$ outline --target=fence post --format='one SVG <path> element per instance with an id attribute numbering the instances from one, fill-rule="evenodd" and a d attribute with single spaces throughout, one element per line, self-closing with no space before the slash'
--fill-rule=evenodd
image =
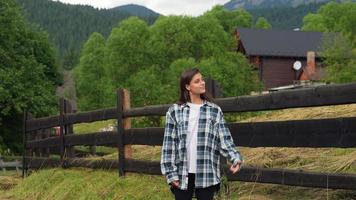
<path id="1" fill-rule="evenodd" d="M 223 92 L 219 85 L 219 83 L 217 81 L 210 78 L 207 78 L 206 83 L 206 90 L 210 93 L 213 98 L 222 98 L 223 96 Z"/>
<path id="2" fill-rule="evenodd" d="M 42 132 L 43 129 L 41 129 L 36 131 L 35 130 L 34 135 L 31 139 L 38 140 L 43 139 L 41 138 Z M 41 157 L 41 148 L 34 148 L 34 151 L 35 157 Z"/>
<path id="3" fill-rule="evenodd" d="M 124 90 L 122 89 L 118 89 L 117 92 L 117 123 L 118 143 L 118 150 L 119 172 L 119 176 L 124 176 L 125 153 L 124 142 L 124 134 L 123 115 L 123 106 L 124 94 Z"/>
<path id="4" fill-rule="evenodd" d="M 0 167 L 2 170 L 4 174 L 6 171 L 6 169 L 4 161 L 3 162 L 2 157 L 0 153 Z"/>
<path id="5" fill-rule="evenodd" d="M 47 128 L 46 130 L 45 128 L 42 134 L 42 138 L 49 138 L 51 135 L 51 129 Z M 50 155 L 50 148 L 43 148 L 42 150 L 42 154 L 41 156 L 45 157 L 49 157 Z"/>
<path id="6" fill-rule="evenodd" d="M 65 107 L 64 112 L 67 113 L 74 113 L 75 111 L 73 110 L 73 106 L 71 102 L 67 100 L 65 100 L 66 104 L 65 102 Z M 65 149 L 65 151 L 69 158 L 71 158 L 75 157 L 75 154 L 73 146 L 69 146 L 69 147 Z M 65 135 L 70 135 L 74 133 L 73 128 L 73 124 L 71 124 L 63 126 L 65 127 Z"/>
<path id="7" fill-rule="evenodd" d="M 27 152 L 27 143 L 28 139 L 27 128 L 27 121 L 32 118 L 33 118 L 32 114 L 25 110 L 23 114 L 23 149 L 24 147 L 23 151 L 22 168 L 22 177 L 24 178 L 27 173 L 28 169 L 27 160 L 27 156 L 29 156 L 30 154 L 30 152 Z M 32 154 L 30 155 L 32 156 Z"/>
<path id="8" fill-rule="evenodd" d="M 45 133 L 47 129 L 41 129 L 41 131 L 39 135 L 39 139 L 44 139 L 45 137 Z M 40 148 L 40 157 L 45 157 L 45 148 Z"/>
<path id="9" fill-rule="evenodd" d="M 25 174 L 26 158 L 25 160 L 27 146 L 26 143 L 27 142 L 26 139 L 26 127 L 27 115 L 27 111 L 25 110 L 23 114 L 23 150 L 22 167 L 22 178 L 24 178 Z"/>
<path id="10" fill-rule="evenodd" d="M 65 98 L 60 98 L 59 102 L 60 108 L 60 124 L 59 122 L 60 130 L 60 139 L 61 143 L 60 148 L 60 158 L 61 166 L 64 167 L 64 158 L 65 154 L 64 133 L 65 129 L 64 122 L 64 117 L 66 102 L 64 99 Z"/>
<path id="11" fill-rule="evenodd" d="M 130 94 L 128 90 L 127 89 L 123 89 L 123 110 L 124 112 L 130 109 Z M 125 158 L 132 158 L 132 146 L 130 145 L 125 145 L 124 143 L 125 153 Z M 131 127 L 131 118 L 128 117 L 123 119 L 123 126 L 124 130 L 126 129 L 130 129 Z"/>

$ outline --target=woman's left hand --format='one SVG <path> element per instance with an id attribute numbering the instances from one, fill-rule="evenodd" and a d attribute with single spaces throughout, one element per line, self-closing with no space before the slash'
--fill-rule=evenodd
<path id="1" fill-rule="evenodd" d="M 235 166 L 233 165 L 231 165 L 230 170 L 232 173 L 233 174 L 237 173 L 240 169 L 241 163 L 242 162 L 238 162 Z"/>

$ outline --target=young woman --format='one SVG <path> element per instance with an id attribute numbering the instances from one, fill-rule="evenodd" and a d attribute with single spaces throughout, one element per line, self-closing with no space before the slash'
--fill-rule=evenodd
<path id="1" fill-rule="evenodd" d="M 229 170 L 234 174 L 240 170 L 240 166 L 242 162 L 242 158 L 240 154 L 236 149 L 232 138 L 230 132 L 225 123 L 221 109 L 218 105 L 214 104 L 205 91 L 205 82 L 200 72 L 196 67 L 183 72 L 180 79 L 180 94 L 179 103 L 171 105 L 166 114 L 165 130 L 162 148 L 161 163 L 161 172 L 166 176 L 167 182 L 170 186 L 176 200 L 183 200 L 192 199 L 194 191 L 198 200 L 208 200 L 213 199 L 214 193 L 220 189 L 220 154 L 228 158 L 232 164 Z"/>

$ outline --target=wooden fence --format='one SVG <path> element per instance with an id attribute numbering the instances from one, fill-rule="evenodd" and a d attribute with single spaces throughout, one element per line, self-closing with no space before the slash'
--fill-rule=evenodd
<path id="1" fill-rule="evenodd" d="M 3 170 L 1 171 L 6 172 L 6 169 L 16 169 L 17 172 L 19 172 L 19 169 L 22 168 L 22 162 L 20 160 L 22 159 L 11 159 L 14 161 L 4 161 L 1 155 L 0 156 L 0 170 Z"/>
<path id="2" fill-rule="evenodd" d="M 127 90 L 119 89 L 117 93 L 117 103 L 116 107 L 74 114 L 65 112 L 68 105 L 66 101 L 61 101 L 61 115 L 35 119 L 31 119 L 25 114 L 24 133 L 24 145 L 26 150 L 24 156 L 23 163 L 25 171 L 30 168 L 35 169 L 43 167 L 85 167 L 106 169 L 111 168 L 117 168 L 121 176 L 126 172 L 134 172 L 161 175 L 159 161 L 145 161 L 125 158 L 125 145 L 162 145 L 164 129 L 160 127 L 138 128 L 132 128 L 125 126 L 125 121 L 132 117 L 149 116 L 164 116 L 170 105 L 159 105 L 136 108 L 129 108 L 127 99 L 129 99 Z M 232 123 L 228 124 L 234 140 L 238 146 L 247 147 L 309 147 L 314 148 L 325 147 L 352 148 L 356 147 L 356 117 L 344 118 L 305 120 L 247 123 Z M 244 96 L 216 99 L 217 104 L 221 107 L 224 113 L 272 110 L 288 108 L 308 107 L 356 103 L 356 83 L 319 86 L 314 88 L 307 88 L 275 92 L 256 96 Z M 232 175 L 227 168 L 226 164 L 224 167 L 229 181 L 240 181 L 279 184 L 297 186 L 356 190 L 356 174 L 323 173 L 284 169 L 252 167 L 243 167 L 237 175 Z M 75 145 L 89 145 L 117 147 L 119 152 L 117 160 L 97 160 L 91 161 L 75 158 L 69 153 Z M 72 125 L 76 123 L 91 122 L 116 118 L 118 125 L 117 131 L 102 132 L 77 135 L 70 131 Z M 60 135 L 56 137 L 38 137 L 38 131 L 60 126 Z M 40 152 L 48 152 L 49 148 L 58 148 L 60 153 L 60 159 L 48 158 L 48 154 Z"/>

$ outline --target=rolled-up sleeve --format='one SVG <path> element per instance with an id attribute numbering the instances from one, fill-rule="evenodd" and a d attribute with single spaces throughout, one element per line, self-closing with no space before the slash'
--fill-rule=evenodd
<path id="1" fill-rule="evenodd" d="M 161 154 L 161 163 L 160 161 L 161 170 L 162 174 L 166 176 L 168 184 L 172 182 L 174 180 L 179 180 L 177 172 L 177 167 L 175 164 L 175 152 L 177 148 L 176 124 L 169 111 L 166 114 L 165 128 Z"/>
<path id="2" fill-rule="evenodd" d="M 235 165 L 239 162 L 243 161 L 241 154 L 236 150 L 236 145 L 235 145 L 229 129 L 228 128 L 224 119 L 223 113 L 219 107 L 217 117 L 217 128 L 219 136 L 220 142 L 220 154 L 229 159 L 230 162 L 234 165 Z"/>

